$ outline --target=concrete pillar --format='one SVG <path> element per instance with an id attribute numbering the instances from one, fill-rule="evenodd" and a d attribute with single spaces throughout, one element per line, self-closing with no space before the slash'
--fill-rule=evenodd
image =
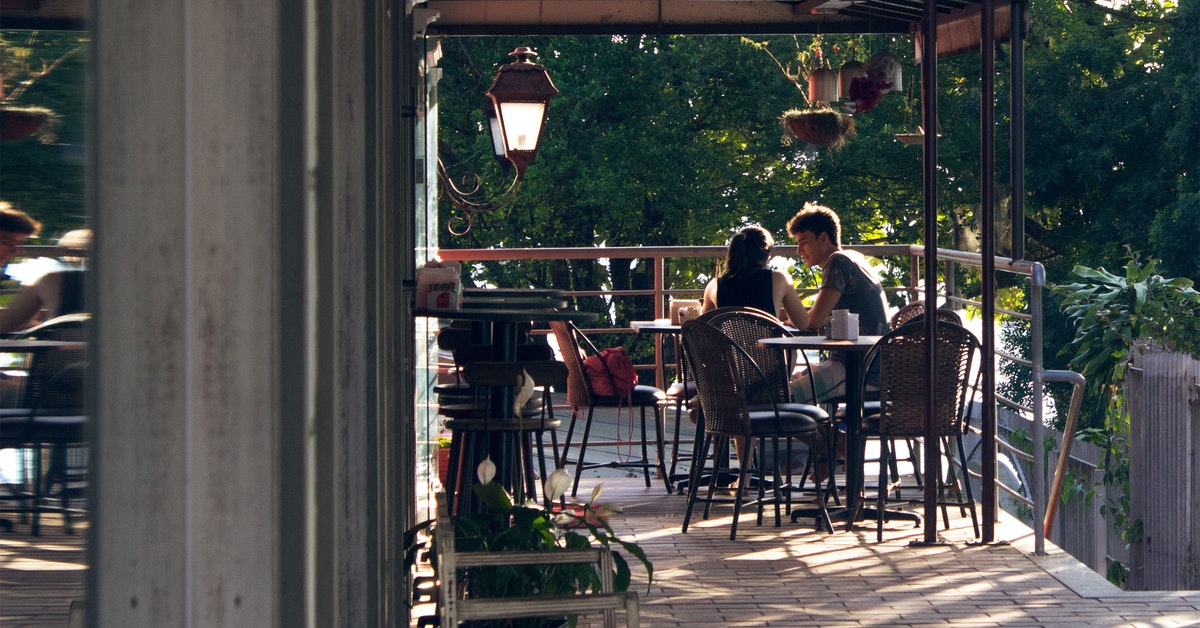
<path id="1" fill-rule="evenodd" d="M 380 4 L 322 0 L 306 3 L 249 3 L 236 0 L 141 2 L 118 0 L 94 4 L 95 70 L 93 221 L 96 230 L 95 273 L 93 516 L 89 617 L 92 626 L 354 626 L 404 624 L 386 585 L 387 556 L 395 556 L 397 493 L 403 480 L 404 398 L 411 404 L 411 384 L 403 384 L 404 325 L 396 326 L 395 276 L 403 270 L 404 232 L 395 220 L 389 155 L 396 151 L 378 125 L 390 103 L 381 87 L 380 68 L 399 17 Z"/>

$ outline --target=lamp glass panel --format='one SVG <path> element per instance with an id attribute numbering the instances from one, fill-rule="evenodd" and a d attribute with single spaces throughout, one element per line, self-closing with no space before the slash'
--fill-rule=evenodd
<path id="1" fill-rule="evenodd" d="M 498 118 L 493 115 L 488 117 L 488 119 L 493 147 L 493 154 L 498 157 L 503 157 L 505 153 L 503 138 Z"/>
<path id="2" fill-rule="evenodd" d="M 499 104 L 500 114 L 506 143 L 509 151 L 533 151 L 537 149 L 545 108 L 545 103 L 511 102 Z"/>

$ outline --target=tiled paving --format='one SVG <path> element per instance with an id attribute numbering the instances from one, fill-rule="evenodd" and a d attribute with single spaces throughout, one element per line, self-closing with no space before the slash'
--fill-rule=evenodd
<path id="1" fill-rule="evenodd" d="M 1097 626 L 1176 626 L 1200 624 L 1200 592 L 1123 592 L 1049 543 L 1046 556 L 1035 556 L 1032 530 L 1007 516 L 996 525 L 998 544 L 975 544 L 968 519 L 951 515 L 951 529 L 939 532 L 943 545 L 921 546 L 924 531 L 904 522 L 886 523 L 884 542 L 875 542 L 875 522 L 861 522 L 852 530 L 830 534 L 813 531 L 811 521 L 756 527 L 753 514 L 743 514 L 736 541 L 729 541 L 730 507 L 680 533 L 685 501 L 682 496 L 663 496 L 660 488 L 645 489 L 634 480 L 606 480 L 604 500 L 622 503 L 626 513 L 611 521 L 619 535 L 638 541 L 655 566 L 654 581 L 647 590 L 643 576 L 640 587 L 642 624 L 650 626 L 921 626 L 931 625 L 990 626 L 1092 625 Z"/>
<path id="2" fill-rule="evenodd" d="M 6 628 L 67 627 L 73 599 L 83 598 L 87 566 L 85 553 L 87 526 L 76 521 L 74 535 L 65 534 L 57 515 L 43 517 L 41 535 L 37 537 L 29 536 L 27 525 L 16 523 L 12 532 L 0 532 L 0 626 Z"/>

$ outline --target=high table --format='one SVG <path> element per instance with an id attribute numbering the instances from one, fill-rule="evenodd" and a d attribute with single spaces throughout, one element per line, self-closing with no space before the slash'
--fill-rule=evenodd
<path id="1" fill-rule="evenodd" d="M 863 516 L 862 507 L 864 484 L 863 462 L 860 430 L 862 420 L 863 400 L 858 383 L 861 379 L 862 363 L 865 353 L 874 346 L 882 336 L 860 336 L 854 340 L 838 340 L 819 336 L 797 336 L 760 339 L 759 345 L 765 347 L 776 347 L 782 350 L 818 350 L 843 351 L 846 357 L 846 426 L 847 436 L 846 509 L 837 514 L 846 517 L 847 529 Z M 794 513 L 793 521 L 799 516 Z M 831 510 L 830 517 L 836 517 Z"/>
<path id="2" fill-rule="evenodd" d="M 681 457 L 679 452 L 681 423 L 684 405 L 689 397 L 686 372 L 686 365 L 680 356 L 681 344 L 677 341 L 683 325 L 673 323 L 668 319 L 659 319 L 651 321 L 631 321 L 630 326 L 635 332 L 656 334 L 660 336 L 656 339 L 657 387 L 669 392 L 666 376 L 666 365 L 661 348 L 666 336 L 673 341 L 679 369 L 677 375 L 679 390 L 674 394 L 676 406 L 674 431 L 672 441 L 671 463 L 668 473 L 668 480 L 674 487 L 685 488 L 688 475 L 676 475 L 676 468 Z M 697 426 L 698 433 L 702 426 Z"/>
<path id="3" fill-rule="evenodd" d="M 477 341 L 494 346 L 493 361 L 515 362 L 520 333 L 519 328 L 521 323 L 533 323 L 555 321 L 585 322 L 598 319 L 597 313 L 568 310 L 544 309 L 513 309 L 494 307 L 477 307 L 472 309 L 452 310 L 415 310 L 416 316 L 462 321 L 476 322 Z M 496 431 L 485 450 L 473 453 L 470 459 L 481 459 L 490 453 L 497 468 L 496 478 L 509 478 L 508 466 L 514 453 L 519 454 L 523 445 L 518 443 L 515 453 L 512 446 L 506 446 L 505 439 L 512 437 L 513 431 Z M 515 420 L 513 412 L 514 389 L 505 387 L 491 395 L 490 416 L 500 421 Z M 479 506 L 473 503 L 473 492 L 469 491 L 464 495 L 467 509 L 474 509 Z M 510 491 L 516 487 L 506 486 Z"/>

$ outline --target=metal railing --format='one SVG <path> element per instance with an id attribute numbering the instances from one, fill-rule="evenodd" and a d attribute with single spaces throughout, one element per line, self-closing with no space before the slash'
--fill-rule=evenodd
<path id="1" fill-rule="evenodd" d="M 1020 487 L 998 484 L 996 490 L 1013 496 L 1034 509 L 1035 552 L 1044 553 L 1045 531 L 1052 526 L 1055 509 L 1046 505 L 1056 501 L 1078 414 L 1083 385 L 1082 377 L 1073 372 L 1044 370 L 1042 350 L 1042 301 L 1046 284 L 1044 266 L 1035 262 L 995 258 L 995 272 L 1023 278 L 1026 283 L 1024 306 L 1021 310 L 996 307 L 995 316 L 1006 321 L 1028 325 L 1028 357 L 1021 357 L 997 345 L 995 356 L 997 367 L 1004 363 L 1016 364 L 1029 369 L 1028 402 L 1022 403 L 997 394 L 993 396 L 998 406 L 1028 421 L 1033 452 L 999 439 L 996 444 L 1004 454 L 1021 460 L 1032 467 L 1031 495 L 1026 497 Z M 611 305 L 619 299 L 652 297 L 650 316 L 667 319 L 670 298 L 699 296 L 705 285 L 670 286 L 669 266 L 673 260 L 702 259 L 721 260 L 727 251 L 725 246 L 663 246 L 653 247 L 552 248 L 530 249 L 443 249 L 438 252 L 442 260 L 469 263 L 487 262 L 631 259 L 648 262 L 650 266 L 650 287 L 642 289 L 617 289 L 567 290 L 568 297 L 602 297 Z M 889 294 L 902 294 L 905 301 L 917 299 L 922 294 L 924 245 L 863 245 L 847 247 L 900 269 L 907 269 L 907 284 L 884 287 Z M 1073 399 L 1068 414 L 1059 459 L 1052 482 L 1047 483 L 1044 440 L 1047 434 L 1045 383 L 1062 380 L 1074 386 Z M 966 294 L 955 284 L 959 269 L 982 269 L 982 255 L 938 248 L 937 255 L 942 271 L 938 278 L 939 294 L 947 305 L 960 310 L 970 308 L 982 312 L 980 296 Z M 662 339 L 656 338 L 655 364 L 639 366 L 655 369 L 658 387 L 663 386 L 662 374 L 669 370 L 663 363 Z M 635 333 L 626 322 L 611 327 L 589 330 L 610 333 Z M 794 257 L 794 247 L 779 245 L 772 251 L 776 257 Z"/>

